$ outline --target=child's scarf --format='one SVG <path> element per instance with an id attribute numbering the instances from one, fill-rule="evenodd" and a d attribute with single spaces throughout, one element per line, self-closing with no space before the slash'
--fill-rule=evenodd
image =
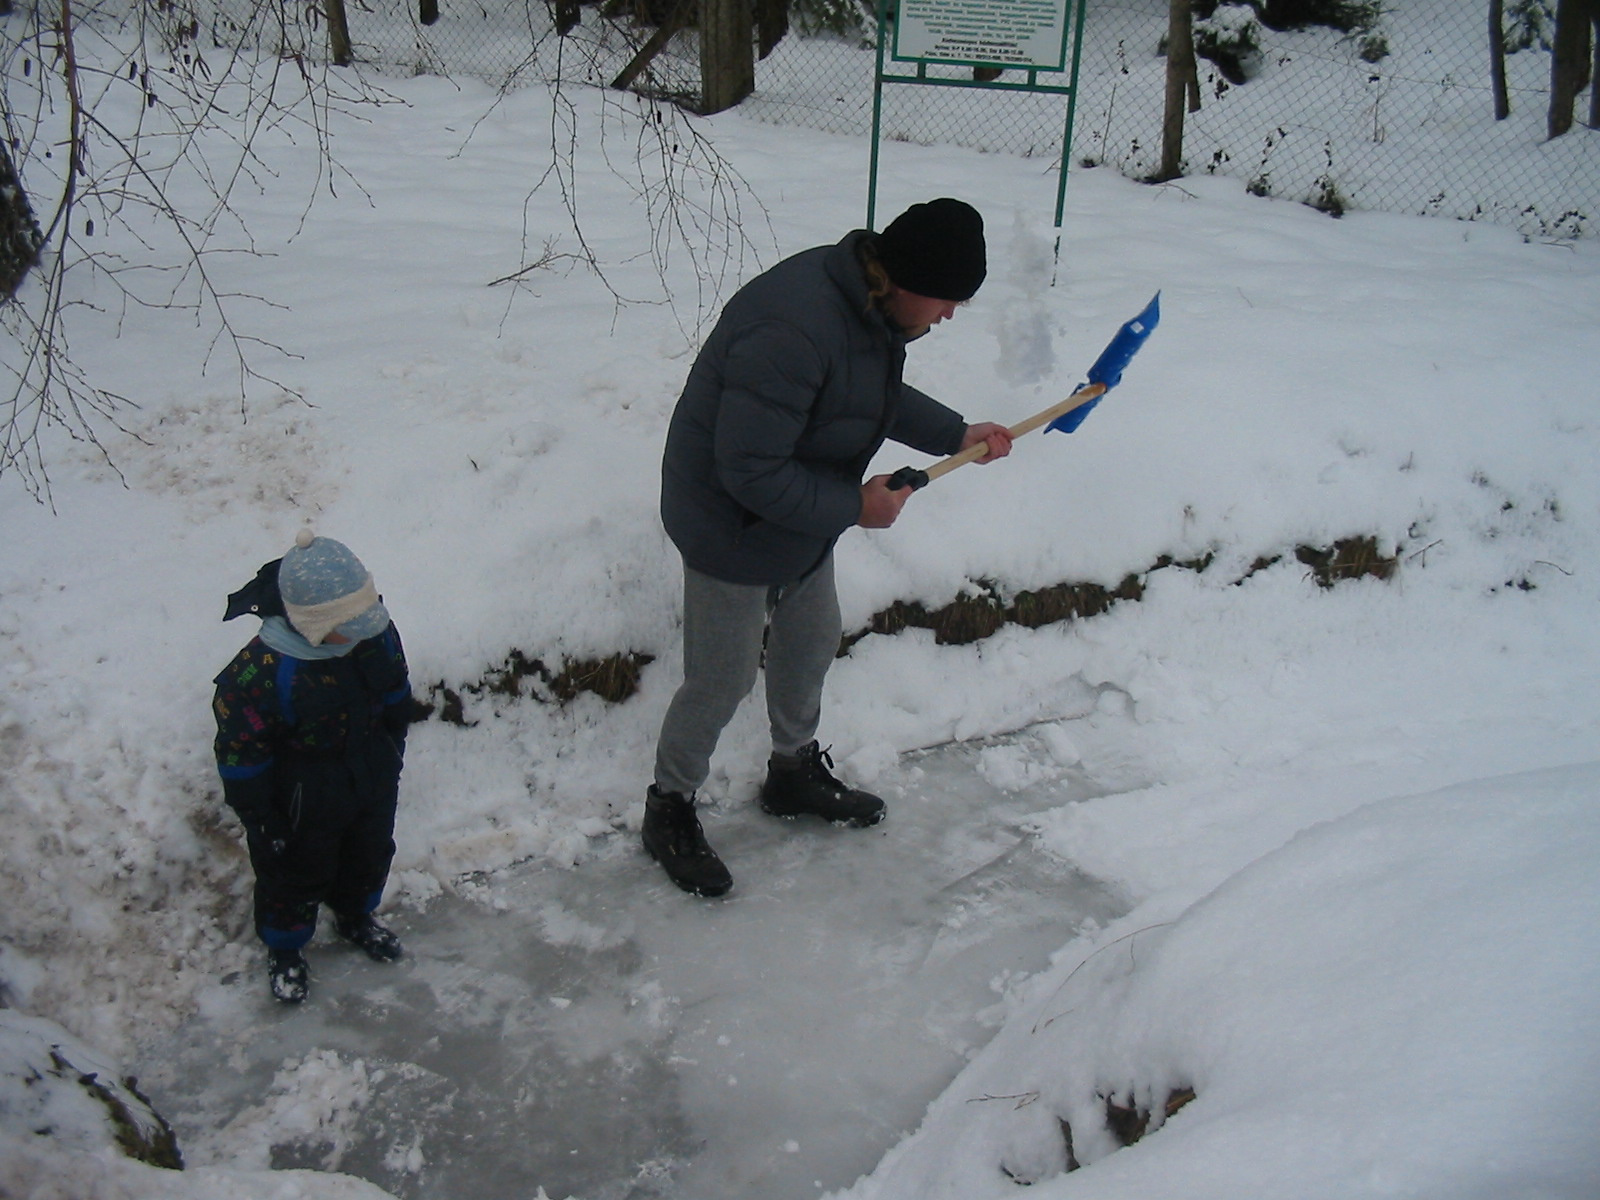
<path id="1" fill-rule="evenodd" d="M 271 648 L 291 657 L 302 660 L 330 659 L 344 656 L 353 650 L 358 643 L 352 641 L 341 644 L 325 643 L 314 645 L 293 628 L 286 618 L 278 616 L 263 618 L 260 634 L 262 641 Z"/>

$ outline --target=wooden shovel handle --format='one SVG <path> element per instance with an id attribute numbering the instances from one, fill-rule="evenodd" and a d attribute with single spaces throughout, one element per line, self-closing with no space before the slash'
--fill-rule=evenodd
<path id="1" fill-rule="evenodd" d="M 1009 432 L 1013 439 L 1019 438 L 1100 397 L 1107 390 L 1105 384 L 1093 383 L 1086 385 L 1068 397 L 1010 427 Z M 982 441 L 925 469 L 926 480 L 931 481 L 959 467 L 982 457 L 987 451 L 987 444 Z"/>

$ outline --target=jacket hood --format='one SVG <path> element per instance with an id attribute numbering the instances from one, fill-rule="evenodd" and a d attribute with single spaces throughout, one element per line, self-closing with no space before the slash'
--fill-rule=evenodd
<path id="1" fill-rule="evenodd" d="M 278 585 L 278 572 L 282 559 L 278 558 L 263 565 L 252 580 L 236 591 L 230 594 L 223 620 L 227 621 L 246 614 L 252 614 L 264 619 L 274 616 L 287 616 Z"/>
<path id="2" fill-rule="evenodd" d="M 860 249 L 863 244 L 875 242 L 878 235 L 866 230 L 854 230 L 828 250 L 825 259 L 825 271 L 830 281 L 845 297 L 852 309 L 861 314 L 864 323 L 891 328 L 880 312 L 872 304 L 862 263 Z"/>

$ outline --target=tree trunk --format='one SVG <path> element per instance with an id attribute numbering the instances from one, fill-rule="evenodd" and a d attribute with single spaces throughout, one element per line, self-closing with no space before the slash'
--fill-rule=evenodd
<path id="1" fill-rule="evenodd" d="M 1576 97 L 1585 85 L 1590 68 L 1591 47 L 1592 5 L 1588 0 L 1559 0 L 1556 11 L 1547 132 L 1551 140 L 1571 130 Z"/>
<path id="2" fill-rule="evenodd" d="M 1600 129 L 1600 0 L 1591 0 L 1591 27 L 1593 56 L 1590 73 L 1590 101 L 1588 125 L 1594 129 Z"/>
<path id="3" fill-rule="evenodd" d="M 702 113 L 708 115 L 733 107 L 754 90 L 754 63 L 752 18 L 749 0 L 703 0 L 700 7 L 702 95 Z"/>
<path id="4" fill-rule="evenodd" d="M 1167 42 L 1166 82 L 1161 163 L 1151 182 L 1159 182 L 1178 178 L 1182 173 L 1182 156 L 1186 101 L 1187 111 L 1194 112 L 1200 109 L 1197 66 L 1193 40 L 1192 0 L 1169 0 L 1169 29 Z"/>
<path id="5" fill-rule="evenodd" d="M 1504 19 L 1504 0 L 1490 0 L 1489 15 L 1490 61 L 1495 120 L 1505 120 L 1511 111 L 1506 78 Z"/>
<path id="6" fill-rule="evenodd" d="M 0 298 L 9 298 L 14 295 L 29 270 L 37 263 L 43 237 L 4 140 L 0 140 Z"/>
<path id="7" fill-rule="evenodd" d="M 757 53 L 759 58 L 764 60 L 779 43 L 789 30 L 789 0 L 756 0 Z"/>
<path id="8" fill-rule="evenodd" d="M 333 64 L 337 66 L 349 66 L 353 61 L 353 55 L 344 0 L 323 0 L 324 12 L 328 27 L 330 57 Z"/>

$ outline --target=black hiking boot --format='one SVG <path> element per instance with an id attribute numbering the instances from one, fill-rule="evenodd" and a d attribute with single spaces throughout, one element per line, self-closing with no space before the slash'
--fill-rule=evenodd
<path id="1" fill-rule="evenodd" d="M 369 913 L 349 916 L 335 914 L 335 928 L 337 933 L 366 953 L 368 957 L 377 962 L 392 962 L 402 957 L 403 949 L 399 938 L 390 930 L 378 922 Z"/>
<path id="2" fill-rule="evenodd" d="M 799 751 L 791 765 L 775 755 L 769 765 L 768 775 L 761 788 L 760 803 L 764 811 L 772 815 L 789 818 L 801 815 L 814 815 L 831 822 L 857 827 L 871 826 L 883 820 L 886 805 L 879 797 L 847 786 L 831 774 L 832 758 L 813 741 Z"/>
<path id="3" fill-rule="evenodd" d="M 304 1001 L 309 993 L 309 968 L 301 949 L 269 949 L 269 980 L 272 993 L 275 999 L 285 1004 L 298 1004 Z"/>
<path id="4" fill-rule="evenodd" d="M 678 793 L 661 792 L 652 784 L 647 791 L 646 809 L 641 829 L 641 837 L 645 849 L 664 869 L 673 882 L 685 891 L 704 897 L 714 897 L 724 895 L 732 886 L 731 875 L 704 837 L 692 800 Z"/>

